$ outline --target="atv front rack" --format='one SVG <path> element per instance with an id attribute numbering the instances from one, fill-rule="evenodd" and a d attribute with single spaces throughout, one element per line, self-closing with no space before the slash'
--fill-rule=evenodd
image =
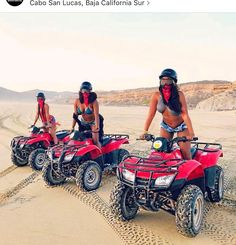
<path id="1" fill-rule="evenodd" d="M 104 137 L 108 137 L 115 140 L 122 139 L 129 139 L 129 135 L 123 134 L 104 134 L 103 138 Z"/>
<path id="2" fill-rule="evenodd" d="M 33 137 L 23 136 L 16 136 L 18 137 L 14 137 L 12 140 L 10 144 L 11 147 L 13 148 L 17 147 L 19 142 L 23 142 L 21 144 L 25 143 L 26 142 Z"/>
<path id="3" fill-rule="evenodd" d="M 145 190 L 145 200 L 149 203 L 150 197 L 150 191 L 165 191 L 169 187 L 163 186 L 155 186 L 155 181 L 157 177 L 154 177 L 154 174 L 158 173 L 162 174 L 162 177 L 164 172 L 168 175 L 177 175 L 179 167 L 186 162 L 186 160 L 180 159 L 173 159 L 163 160 L 156 158 L 140 158 L 139 156 L 136 162 L 130 162 L 128 158 L 137 157 L 131 155 L 125 159 L 118 167 L 121 171 L 117 171 L 118 176 L 119 180 L 127 185 L 133 189 L 139 189 Z M 134 180 L 130 181 L 123 176 L 123 170 L 130 170 L 134 175 Z M 138 174 L 139 172 L 146 173 L 150 173 L 145 177 L 139 177 Z M 172 162 L 171 165 L 167 165 L 168 162 Z"/>
<path id="4" fill-rule="evenodd" d="M 217 152 L 217 151 L 222 149 L 222 145 L 218 143 L 214 143 L 200 142 L 191 142 L 191 147 L 196 148 L 196 150 L 200 150 L 206 152 Z"/>
<path id="5" fill-rule="evenodd" d="M 134 155 L 129 155 L 119 166 L 119 168 L 124 169 L 131 170 L 135 172 L 136 173 L 139 171 L 146 172 L 150 172 L 151 174 L 156 173 L 176 173 L 181 165 L 186 162 L 186 160 L 175 158 L 171 159 L 163 160 L 159 158 L 146 158 L 138 157 Z M 133 159 L 134 157 L 137 158 L 137 162 L 133 162 L 129 161 L 129 159 Z M 167 165 L 168 162 L 176 162 L 172 164 L 171 165 Z M 147 168 L 153 168 L 148 170 L 144 169 Z"/>

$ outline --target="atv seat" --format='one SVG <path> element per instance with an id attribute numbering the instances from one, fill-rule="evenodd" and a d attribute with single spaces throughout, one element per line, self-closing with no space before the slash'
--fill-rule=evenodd
<path id="1" fill-rule="evenodd" d="M 58 139 L 62 139 L 68 135 L 69 135 L 68 131 L 58 131 L 60 132 L 56 132 L 56 135 Z"/>
<path id="2" fill-rule="evenodd" d="M 111 138 L 106 136 L 102 138 L 102 146 L 104 146 L 108 144 L 111 140 Z"/>
<path id="3" fill-rule="evenodd" d="M 193 160 L 196 154 L 197 150 L 197 148 L 196 147 L 191 147 L 190 151 L 191 153 L 192 158 Z"/>

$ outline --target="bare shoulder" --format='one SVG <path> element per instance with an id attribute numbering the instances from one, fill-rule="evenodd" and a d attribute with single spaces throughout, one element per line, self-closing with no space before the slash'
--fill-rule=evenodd
<path id="1" fill-rule="evenodd" d="M 160 95 L 160 92 L 158 91 L 156 92 L 155 92 L 152 94 L 151 101 L 157 103 L 159 99 Z"/>
<path id="2" fill-rule="evenodd" d="M 46 102 L 44 105 L 45 108 L 49 108 L 49 106 Z"/>
<path id="3" fill-rule="evenodd" d="M 153 93 L 152 96 L 154 98 L 158 100 L 159 96 L 160 96 L 160 92 L 158 91 L 157 91 Z"/>
<path id="4" fill-rule="evenodd" d="M 74 105 L 78 105 L 79 103 L 79 98 L 76 98 L 74 101 Z"/>
<path id="5" fill-rule="evenodd" d="M 184 93 L 180 90 L 178 92 L 180 97 L 183 98 L 184 97 Z"/>

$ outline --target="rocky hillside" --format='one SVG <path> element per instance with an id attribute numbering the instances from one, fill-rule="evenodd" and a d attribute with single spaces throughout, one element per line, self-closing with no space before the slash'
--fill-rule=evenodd
<path id="1" fill-rule="evenodd" d="M 215 111 L 234 110 L 236 110 L 236 89 L 232 90 L 228 90 L 226 91 L 213 96 L 205 100 L 201 101 L 197 104 L 196 109 L 206 110 Z"/>
<path id="2" fill-rule="evenodd" d="M 185 94 L 188 106 L 191 109 L 217 110 L 236 110 L 236 82 L 222 81 L 217 80 L 215 81 L 209 81 L 204 81 L 195 82 L 180 84 L 179 87 Z M 97 91 L 99 102 L 102 105 L 115 105 L 119 106 L 140 105 L 148 105 L 151 97 L 152 93 L 158 90 L 158 87 L 154 87 L 152 88 L 145 88 L 133 89 L 118 91 Z M 5 89 L 0 87 L 0 100 L 15 101 L 35 101 L 35 97 L 39 90 L 35 90 L 23 92 L 17 92 Z M 69 92 L 63 92 L 43 91 L 45 94 L 48 101 L 56 103 L 73 103 L 73 100 L 77 97 L 77 93 Z"/>
<path id="3" fill-rule="evenodd" d="M 204 105 L 198 106 L 199 103 L 218 95 L 221 95 L 222 99 L 226 95 L 225 100 L 231 100 L 235 99 L 233 96 L 234 93 L 227 93 L 231 91 L 236 91 L 236 82 L 232 83 L 227 81 L 202 81 L 198 82 L 179 84 L 180 89 L 184 92 L 187 102 L 189 108 L 192 109 L 196 108 L 196 107 L 209 110 L 218 110 L 218 105 L 216 101 L 214 107 L 209 104 L 205 103 Z M 148 88 L 136 89 L 120 91 L 112 91 L 108 93 L 99 93 L 99 102 L 106 105 L 149 105 L 150 98 L 153 92 L 157 91 L 158 87 L 155 88 Z M 219 111 L 224 105 L 226 110 L 230 110 L 234 109 L 231 102 L 227 102 L 219 105 Z M 210 103 L 211 99 L 207 102 Z"/>

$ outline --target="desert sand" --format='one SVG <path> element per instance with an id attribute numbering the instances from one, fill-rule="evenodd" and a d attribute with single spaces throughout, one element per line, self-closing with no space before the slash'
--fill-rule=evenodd
<path id="1" fill-rule="evenodd" d="M 98 244 L 162 244 L 191 245 L 206 244 L 210 245 L 219 244 L 227 244 L 232 245 L 236 244 L 236 139 L 236 111 L 216 112 L 196 111 L 189 111 L 196 134 L 201 141 L 218 142 L 223 144 L 224 156 L 220 163 L 225 172 L 225 199 L 219 204 L 206 203 L 205 217 L 201 233 L 196 238 L 185 238 L 176 231 L 175 217 L 162 211 L 155 213 L 141 210 L 133 221 L 123 223 L 114 219 L 109 210 L 108 204 L 110 192 L 116 180 L 116 176 L 104 173 L 102 185 L 97 191 L 90 193 L 81 193 L 72 181 L 60 187 L 50 188 L 46 187 L 40 172 L 33 172 L 29 166 L 18 168 L 13 165 L 10 159 L 10 140 L 17 135 L 28 135 L 27 127 L 33 123 L 35 104 L 5 103 L 0 103 L 0 218 L 0 245 L 20 245 L 55 244 L 59 245 L 70 244 L 87 245 Z M 131 153 L 144 154 L 149 151 L 150 143 L 146 142 L 139 142 L 135 140 L 142 131 L 143 125 L 148 109 L 147 107 L 118 107 L 104 106 L 99 109 L 105 118 L 105 133 L 126 133 L 130 135 L 130 145 L 125 146 Z M 72 105 L 57 105 L 51 104 L 50 111 L 62 125 L 58 129 L 69 129 L 71 125 Z M 158 113 L 150 129 L 153 134 L 158 135 L 160 118 Z"/>

